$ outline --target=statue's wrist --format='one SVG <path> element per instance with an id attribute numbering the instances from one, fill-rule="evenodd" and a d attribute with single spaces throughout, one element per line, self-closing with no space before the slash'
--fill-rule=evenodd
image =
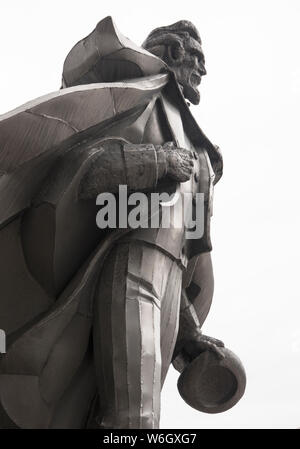
<path id="1" fill-rule="evenodd" d="M 196 341 L 200 338 L 203 336 L 200 326 L 198 327 L 194 327 L 189 329 L 185 329 L 185 332 L 182 333 L 179 339 L 181 343 L 182 348 L 183 347 L 190 342 Z"/>
<path id="2" fill-rule="evenodd" d="M 192 328 L 190 332 L 188 334 L 185 339 L 192 340 L 194 340 L 203 335 L 201 330 L 200 326 L 195 326 L 197 327 Z"/>

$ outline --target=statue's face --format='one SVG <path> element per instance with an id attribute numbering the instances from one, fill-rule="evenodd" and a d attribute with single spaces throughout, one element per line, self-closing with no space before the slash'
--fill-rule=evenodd
<path id="1" fill-rule="evenodd" d="M 201 82 L 201 78 L 206 74 L 205 64 L 205 60 L 200 43 L 191 37 L 183 42 L 184 50 L 176 48 L 169 49 L 168 65 L 175 74 L 176 78 L 182 89 L 183 94 L 185 98 L 195 105 L 199 104 L 200 98 L 200 94 L 198 88 Z"/>

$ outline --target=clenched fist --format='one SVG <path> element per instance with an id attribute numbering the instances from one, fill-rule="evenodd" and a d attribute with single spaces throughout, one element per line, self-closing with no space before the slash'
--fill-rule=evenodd
<path id="1" fill-rule="evenodd" d="M 165 175 L 168 176 L 174 180 L 180 182 L 184 182 L 188 181 L 192 173 L 193 169 L 193 157 L 191 151 L 183 148 L 179 148 L 175 146 L 173 142 L 166 142 L 160 150 L 163 154 L 165 160 L 165 164 L 166 170 Z"/>

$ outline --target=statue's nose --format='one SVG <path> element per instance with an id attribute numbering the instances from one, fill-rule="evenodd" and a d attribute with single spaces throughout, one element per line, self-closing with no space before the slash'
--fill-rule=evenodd
<path id="1" fill-rule="evenodd" d="M 203 63 L 200 63 L 199 65 L 199 69 L 202 77 L 203 76 L 207 74 L 207 73 L 206 69 Z"/>

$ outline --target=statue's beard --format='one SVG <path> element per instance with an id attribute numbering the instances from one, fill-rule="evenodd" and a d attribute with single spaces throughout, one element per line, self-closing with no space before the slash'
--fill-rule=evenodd
<path id="1" fill-rule="evenodd" d="M 189 76 L 188 79 L 183 82 L 179 82 L 180 86 L 182 92 L 184 97 L 194 105 L 198 105 L 200 101 L 200 93 L 197 86 L 199 85 L 201 81 L 201 77 L 196 72 L 192 72 Z"/>
<path id="2" fill-rule="evenodd" d="M 200 100 L 200 94 L 199 90 L 195 87 L 189 84 L 182 87 L 184 88 L 182 89 L 184 97 L 192 103 L 192 104 L 197 105 L 199 104 Z"/>

